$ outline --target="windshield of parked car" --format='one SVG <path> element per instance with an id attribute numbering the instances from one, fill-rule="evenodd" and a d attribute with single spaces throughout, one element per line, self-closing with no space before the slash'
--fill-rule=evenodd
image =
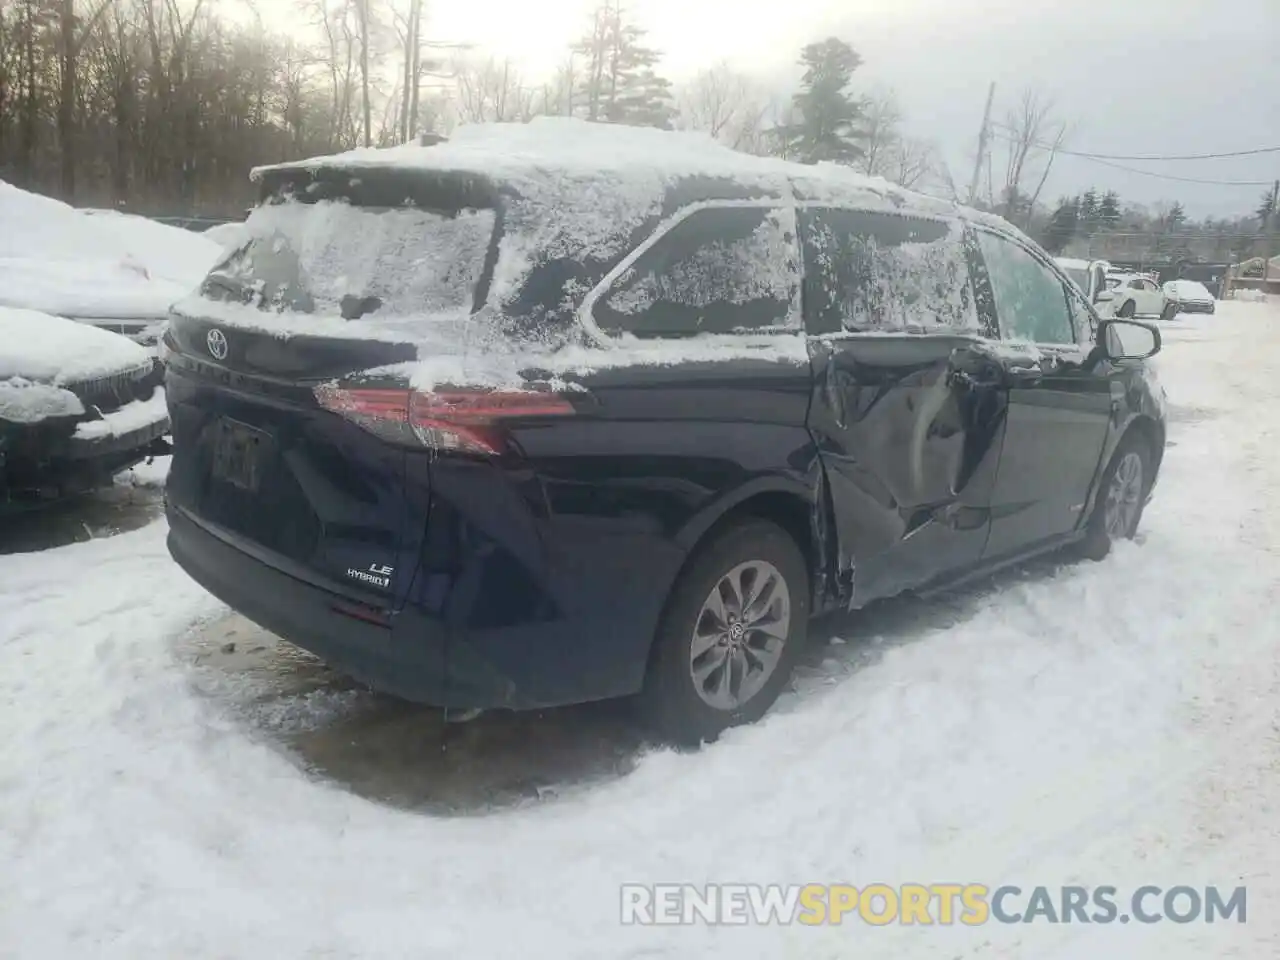
<path id="1" fill-rule="evenodd" d="M 211 272 L 200 291 L 208 298 L 248 304 L 267 310 L 337 315 L 349 320 L 372 314 L 381 317 L 471 311 L 495 226 L 493 210 L 464 210 L 450 215 L 412 207 L 362 207 L 339 201 L 303 202 L 287 200 L 258 207 L 245 223 L 250 239 Z"/>
<path id="2" fill-rule="evenodd" d="M 1066 273 L 1077 285 L 1081 290 L 1087 292 L 1089 288 L 1089 275 L 1087 269 L 1081 268 L 1065 268 Z"/>

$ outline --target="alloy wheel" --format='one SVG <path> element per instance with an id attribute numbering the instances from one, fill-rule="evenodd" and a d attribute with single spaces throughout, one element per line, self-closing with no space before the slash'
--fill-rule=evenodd
<path id="1" fill-rule="evenodd" d="M 1112 476 L 1110 485 L 1106 493 L 1105 514 L 1105 527 L 1108 537 L 1113 541 L 1130 537 L 1136 527 L 1141 507 L 1143 480 L 1143 465 L 1141 456 L 1137 452 L 1129 451 L 1121 458 Z"/>
<path id="2" fill-rule="evenodd" d="M 791 618 L 791 598 L 786 580 L 775 566 L 767 561 L 755 560 L 737 565 L 718 581 L 704 602 L 694 624 L 690 650 L 690 671 L 695 689 L 702 700 L 714 709 L 727 711 L 742 707 L 764 687 L 777 668 L 787 641 Z"/>

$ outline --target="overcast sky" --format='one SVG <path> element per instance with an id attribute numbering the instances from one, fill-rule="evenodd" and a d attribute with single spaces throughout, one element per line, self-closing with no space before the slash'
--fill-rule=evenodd
<path id="1" fill-rule="evenodd" d="M 997 119 L 1027 85 L 1054 96 L 1060 114 L 1075 124 L 1069 147 L 1082 152 L 1122 155 L 1213 153 L 1280 145 L 1280 0 L 632 0 L 629 8 L 665 55 L 663 71 L 677 81 L 722 58 L 786 91 L 794 84 L 796 53 L 805 42 L 834 34 L 847 41 L 865 58 L 854 87 L 889 86 L 898 91 L 909 134 L 937 140 L 962 191 L 969 181 L 987 85 L 995 80 Z M 593 0 L 427 0 L 434 37 L 471 41 L 523 62 L 532 72 L 547 71 L 563 58 L 567 43 L 579 36 Z M 1092 186 L 1119 191 L 1125 199 L 1145 203 L 1179 199 L 1193 216 L 1243 214 L 1254 210 L 1265 187 L 1183 183 L 1135 174 L 1065 155 L 1057 160 L 1044 194 L 1048 200 Z M 1280 153 L 1227 160 L 1125 164 L 1173 176 L 1222 181 L 1271 181 L 1280 177 Z"/>

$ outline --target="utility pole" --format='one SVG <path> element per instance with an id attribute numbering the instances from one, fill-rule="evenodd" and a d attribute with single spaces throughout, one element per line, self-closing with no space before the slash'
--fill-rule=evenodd
<path id="1" fill-rule="evenodd" d="M 1271 208 L 1267 219 L 1263 269 L 1263 293 L 1269 293 L 1270 269 L 1271 259 L 1275 254 L 1276 221 L 1280 216 L 1278 212 L 1280 205 L 1280 180 L 1276 180 L 1273 185 L 1271 196 Z"/>
<path id="2" fill-rule="evenodd" d="M 968 195 L 968 205 L 973 206 L 976 200 L 981 169 L 987 154 L 990 128 L 990 121 L 995 89 L 995 82 L 991 82 L 989 89 L 978 139 L 978 148 Z"/>

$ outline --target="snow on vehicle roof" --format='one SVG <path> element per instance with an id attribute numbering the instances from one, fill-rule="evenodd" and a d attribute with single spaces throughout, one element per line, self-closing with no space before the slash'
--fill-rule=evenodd
<path id="1" fill-rule="evenodd" d="M 1084 260 L 1075 258 L 1065 258 L 1059 257 L 1054 259 L 1056 263 L 1064 269 L 1070 269 L 1087 270 L 1093 261 Z"/>
<path id="2" fill-rule="evenodd" d="M 363 148 L 340 154 L 254 168 L 250 176 L 257 181 L 270 171 L 292 170 L 385 168 L 478 174 L 519 188 L 529 196 L 569 202 L 579 209 L 613 208 L 608 193 L 630 194 L 636 206 L 652 212 L 659 208 L 666 188 L 678 180 L 691 177 L 726 178 L 758 189 L 761 195 L 788 194 L 793 188 L 802 199 L 854 203 L 921 215 L 959 216 L 1017 232 L 1007 221 L 948 201 L 909 191 L 881 178 L 861 175 L 847 167 L 830 163 L 809 165 L 747 154 L 726 147 L 706 134 L 590 122 L 576 118 L 539 117 L 527 123 L 495 123 L 464 125 L 449 139 L 428 147 L 412 143 L 390 148 Z M 594 185 L 582 194 L 586 182 Z"/>
<path id="3" fill-rule="evenodd" d="M 427 148 L 414 143 L 388 148 L 358 149 L 341 154 L 255 168 L 250 176 L 259 180 L 267 171 L 335 166 L 346 169 L 385 167 L 442 171 L 464 171 L 515 183 L 553 181 L 567 174 L 613 181 L 614 187 L 643 186 L 647 179 L 698 176 L 730 178 L 784 191 L 790 178 L 836 183 L 869 199 L 894 197 L 894 207 L 912 202 L 942 212 L 953 212 L 955 205 L 906 191 L 880 178 L 864 177 L 836 164 L 810 166 L 734 151 L 702 133 L 665 131 L 652 128 L 589 122 L 575 118 L 539 117 L 527 123 L 493 123 L 464 125 L 449 139 Z"/>
<path id="4" fill-rule="evenodd" d="M 122 336 L 93 326 L 35 311 L 0 307 L 0 381 L 16 378 L 57 386 L 108 376 L 137 368 L 152 361 L 146 349 Z"/>
<path id="5" fill-rule="evenodd" d="M 487 305 L 501 307 L 540 261 L 559 259 L 611 262 L 635 244 L 640 228 L 651 229 L 671 203 L 672 191 L 694 180 L 725 183 L 724 196 L 795 199 L 911 215 L 960 217 L 1026 239 L 1004 219 L 904 189 L 835 164 L 806 165 L 736 152 L 702 134 L 586 122 L 574 118 L 540 117 L 528 123 L 463 125 L 449 140 L 433 145 L 367 149 L 256 168 L 251 177 L 273 189 L 273 174 L 336 172 L 358 191 L 364 171 L 418 171 L 483 181 L 503 191 L 507 208 Z M 804 337 L 723 335 L 642 345 L 613 337 L 608 345 L 561 344 L 514 355 L 483 336 L 474 319 L 424 316 L 415 333 L 375 317 L 356 325 L 332 317 L 292 316 L 193 295 L 174 307 L 176 312 L 287 336 L 308 334 L 412 340 L 424 359 L 397 371 L 422 388 L 441 382 L 512 382 L 519 367 L 532 367 L 556 375 L 621 363 L 675 363 L 693 357 L 804 360 Z M 299 226 L 298 242 L 309 249 L 327 242 L 313 233 L 334 220 L 324 211 L 317 211 Z M 270 235 L 271 205 L 257 209 L 245 224 L 251 234 Z M 702 199 L 694 186 L 688 203 Z M 578 288 L 571 296 L 579 300 L 588 291 Z M 316 192 L 318 208 L 330 203 Z"/>
<path id="6" fill-rule="evenodd" d="M 85 211 L 0 181 L 0 223 L 20 224 L 22 228 L 0 232 L 0 305 L 68 316 L 95 318 L 164 317 L 171 303 L 196 287 L 223 252 L 219 245 L 192 232 L 159 224 L 141 217 L 110 211 Z"/>

